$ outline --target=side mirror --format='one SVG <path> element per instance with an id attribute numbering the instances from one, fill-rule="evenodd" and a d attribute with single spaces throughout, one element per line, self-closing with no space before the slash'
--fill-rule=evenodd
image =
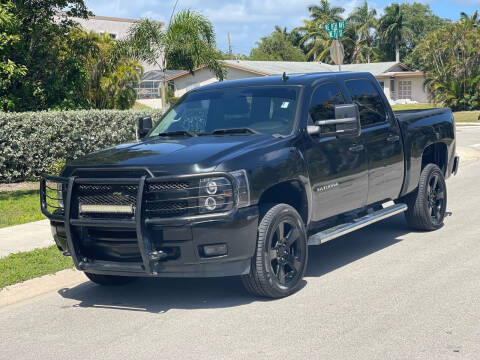
<path id="1" fill-rule="evenodd" d="M 339 137 L 352 137 L 359 136 L 361 128 L 358 106 L 355 104 L 343 104 L 341 105 L 335 105 L 335 119 L 332 119 L 317 121 L 314 126 L 308 126 L 307 129 L 308 133 L 312 135 L 318 135 L 322 137 L 334 136 Z"/>
<path id="2" fill-rule="evenodd" d="M 146 116 L 138 119 L 138 137 L 141 139 L 145 137 L 150 131 L 153 127 L 153 122 L 151 117 L 150 116 Z"/>

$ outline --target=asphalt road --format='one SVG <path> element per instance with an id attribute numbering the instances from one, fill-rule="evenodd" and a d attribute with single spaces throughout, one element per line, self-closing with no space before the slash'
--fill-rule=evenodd
<path id="1" fill-rule="evenodd" d="M 269 301 L 255 299 L 245 292 L 237 278 L 217 279 L 144 279 L 122 288 L 103 288 L 87 282 L 14 305 L 0 309 L 0 359 L 251 359 L 480 359 L 480 226 L 479 195 L 480 161 L 473 156 L 461 163 L 459 175 L 448 180 L 448 210 L 451 214 L 442 229 L 431 233 L 410 232 L 400 215 L 317 247 L 310 247 L 309 265 L 303 288 L 297 294 L 281 300 Z M 461 148 L 476 150 L 476 144 L 480 143 L 480 129 L 461 128 L 458 135 Z"/>

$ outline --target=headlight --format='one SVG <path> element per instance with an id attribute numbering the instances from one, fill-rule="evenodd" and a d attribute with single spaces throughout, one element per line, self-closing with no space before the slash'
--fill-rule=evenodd
<path id="1" fill-rule="evenodd" d="M 200 213 L 219 212 L 228 211 L 233 208 L 233 189 L 231 181 L 224 177 L 218 177 L 214 178 L 206 178 L 200 180 L 199 191 L 199 205 Z"/>
<path id="2" fill-rule="evenodd" d="M 229 211 L 233 208 L 234 200 L 233 196 L 235 188 L 236 200 L 238 208 L 250 206 L 250 192 L 247 174 L 245 170 L 240 170 L 230 173 L 234 179 L 234 184 L 226 177 L 205 178 L 200 180 L 199 189 L 199 205 L 200 213 L 223 212 Z"/>

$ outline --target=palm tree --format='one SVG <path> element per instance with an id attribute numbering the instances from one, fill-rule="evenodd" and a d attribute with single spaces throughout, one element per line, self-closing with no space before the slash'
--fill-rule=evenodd
<path id="1" fill-rule="evenodd" d="M 385 8 L 385 14 L 381 17 L 379 25 L 379 31 L 381 35 L 383 41 L 393 43 L 395 48 L 396 62 L 400 62 L 400 44 L 405 41 L 408 36 L 411 35 L 411 31 L 405 25 L 403 13 L 399 4 L 393 4 Z"/>
<path id="2" fill-rule="evenodd" d="M 328 0 L 320 0 L 320 5 L 311 5 L 307 7 L 310 13 L 310 17 L 311 17 L 313 21 L 320 23 L 325 23 L 342 20 L 342 14 L 346 9 L 339 7 L 331 6 Z"/>
<path id="3" fill-rule="evenodd" d="M 465 22 L 470 25 L 474 27 L 480 27 L 480 15 L 478 10 L 476 10 L 470 17 L 466 12 L 461 12 L 460 17 L 460 21 Z"/>
<path id="4" fill-rule="evenodd" d="M 213 71 L 219 80 L 223 80 L 225 73 L 224 68 L 217 58 L 214 29 L 210 21 L 201 14 L 187 10 L 183 10 L 174 15 L 164 31 L 160 23 L 146 19 L 139 20 L 131 27 L 128 38 L 121 43 L 121 48 L 138 59 L 159 68 L 162 73 L 161 93 L 163 110 L 166 106 L 166 72 L 168 64 L 173 62 L 176 66 L 189 71 L 193 73 L 194 69 L 204 65 Z"/>
<path id="5" fill-rule="evenodd" d="M 329 55 L 329 48 L 332 41 L 328 36 L 322 25 L 331 22 L 342 20 L 341 14 L 346 10 L 340 7 L 331 6 L 328 0 L 320 0 L 320 5 L 310 5 L 308 8 L 311 20 L 304 20 L 304 25 L 295 30 L 300 32 L 304 35 L 300 40 L 300 44 L 306 53 L 307 57 L 316 61 L 324 61 Z"/>
<path id="6" fill-rule="evenodd" d="M 375 34 L 374 32 L 378 26 L 378 22 L 376 18 L 376 10 L 368 7 L 368 4 L 366 0 L 364 2 L 361 6 L 355 8 L 350 15 L 348 19 L 351 24 L 356 27 L 355 31 L 358 35 L 359 39 L 358 41 L 360 46 L 359 52 L 366 54 L 367 62 L 370 63 L 371 57 L 373 53 L 373 47 L 375 39 Z"/>

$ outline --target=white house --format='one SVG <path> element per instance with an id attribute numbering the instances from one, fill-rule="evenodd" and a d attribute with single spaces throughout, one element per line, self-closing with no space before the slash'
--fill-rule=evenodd
<path id="1" fill-rule="evenodd" d="M 342 65 L 342 71 L 351 71 L 370 72 L 377 78 L 390 102 L 412 102 L 425 103 L 429 102 L 428 94 L 423 85 L 424 77 L 422 71 L 413 71 L 401 62 L 380 62 L 365 64 L 352 64 Z M 333 72 L 338 71 L 338 66 L 317 62 L 291 62 L 269 61 L 225 60 L 223 62 L 227 69 L 226 81 L 231 80 L 273 75 L 301 73 L 324 72 Z M 168 82 L 173 84 L 176 98 L 181 96 L 191 89 L 218 81 L 214 74 L 206 66 L 196 70 L 193 75 L 187 71 L 179 72 L 167 78 Z"/>

